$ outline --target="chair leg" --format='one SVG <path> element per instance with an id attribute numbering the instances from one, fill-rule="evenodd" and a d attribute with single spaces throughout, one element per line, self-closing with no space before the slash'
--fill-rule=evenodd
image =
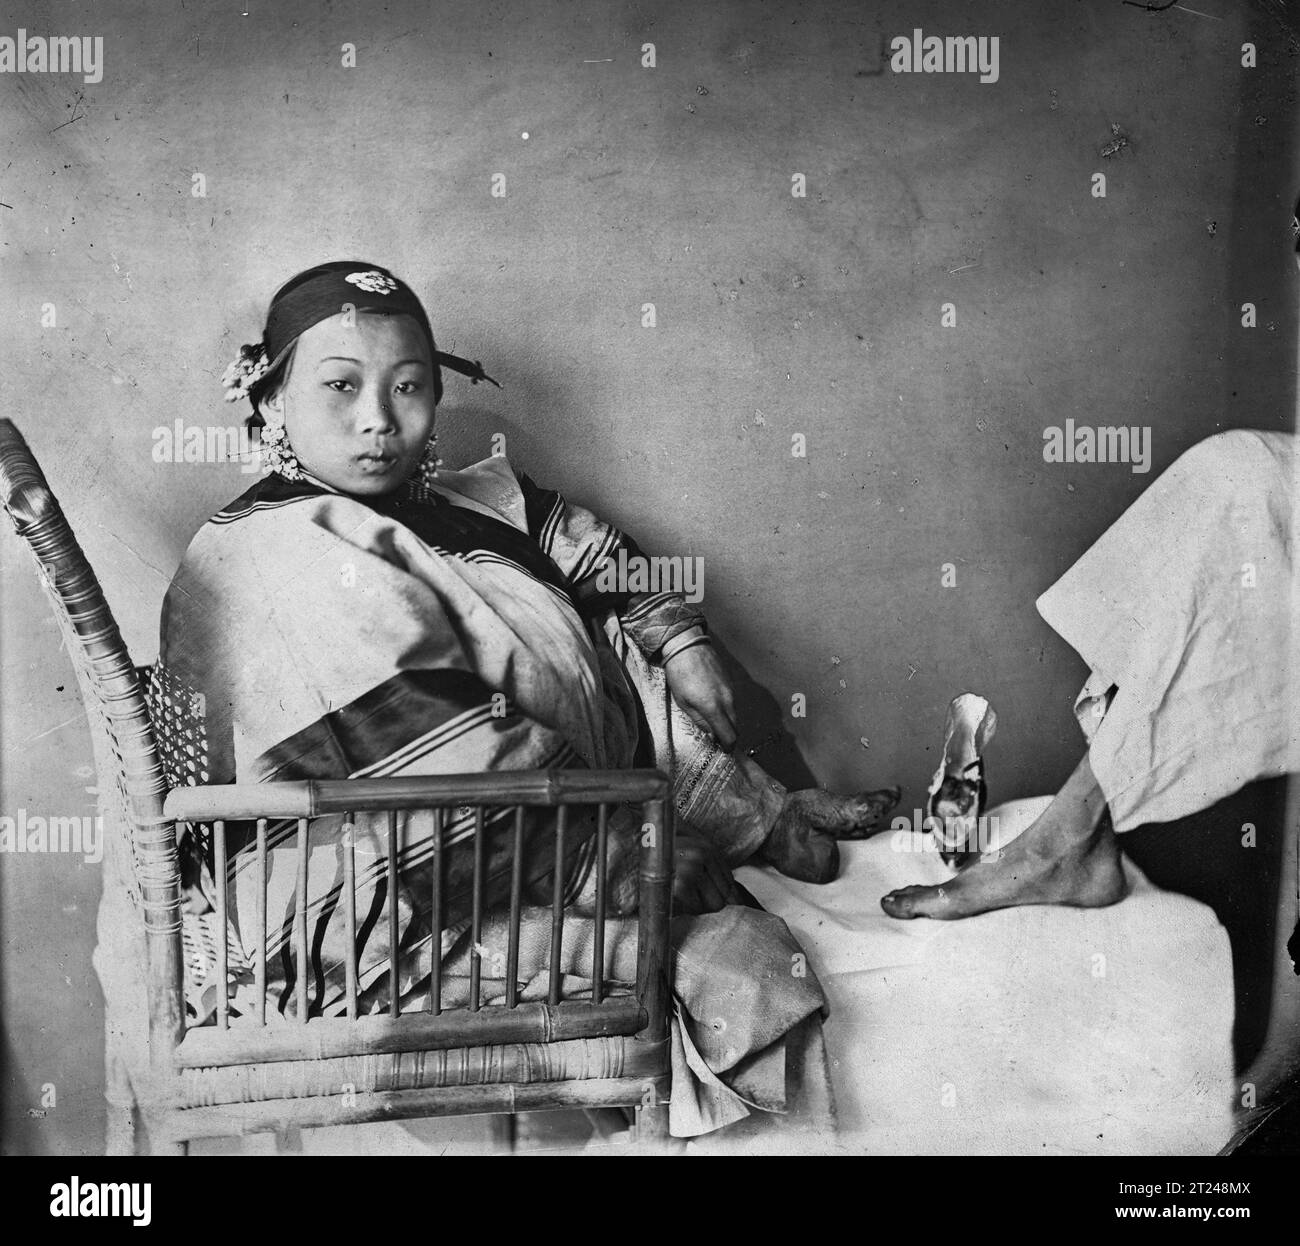
<path id="1" fill-rule="evenodd" d="M 669 1131 L 668 1106 L 665 1102 L 651 1105 L 638 1105 L 635 1109 L 636 1116 L 634 1128 L 635 1145 L 641 1148 L 657 1150 L 670 1149 L 673 1144 Z"/>
<path id="2" fill-rule="evenodd" d="M 494 1150 L 501 1151 L 511 1154 L 515 1153 L 517 1140 L 517 1117 L 510 1113 L 500 1113 L 489 1116 L 489 1130 Z"/>
<path id="3" fill-rule="evenodd" d="M 137 1152 L 136 1139 L 137 1123 L 135 1106 L 131 1104 L 119 1104 L 110 1100 L 107 1105 L 107 1114 L 105 1144 L 105 1156 L 134 1156 Z"/>
<path id="4" fill-rule="evenodd" d="M 149 1153 L 152 1156 L 187 1156 L 189 1152 L 189 1144 L 187 1140 L 174 1141 L 150 1142 Z"/>
<path id="5" fill-rule="evenodd" d="M 125 1063 L 115 1051 L 108 1048 L 105 1057 L 105 1094 L 107 1109 L 105 1144 L 105 1154 L 109 1156 L 135 1155 L 137 1148 L 137 1134 L 138 1112 L 134 1093 Z"/>
<path id="6" fill-rule="evenodd" d="M 162 1121 L 148 1113 L 141 1113 L 145 1142 L 144 1153 L 153 1156 L 186 1156 L 189 1152 L 189 1143 L 185 1140 L 167 1140 L 162 1129 Z"/>

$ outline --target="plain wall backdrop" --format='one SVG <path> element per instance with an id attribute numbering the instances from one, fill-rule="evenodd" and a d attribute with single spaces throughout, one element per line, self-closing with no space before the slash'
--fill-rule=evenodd
<path id="1" fill-rule="evenodd" d="M 137 663 L 156 657 L 158 606 L 189 539 L 206 517 L 252 483 L 236 463 L 155 463 L 155 428 L 238 424 L 244 409 L 223 405 L 219 377 L 241 343 L 257 339 L 269 294 L 293 272 L 332 258 L 387 264 L 422 294 L 441 347 L 482 361 L 503 391 L 447 374 L 439 445 L 453 466 L 483 457 L 502 433 L 511 462 L 627 529 L 652 553 L 703 557 L 710 624 L 745 675 L 743 740 L 781 779 L 847 790 L 901 782 L 907 811 L 922 805 L 951 697 L 970 688 L 990 697 L 1002 720 L 988 759 L 993 800 L 1054 790 L 1083 753 L 1071 706 L 1086 670 L 1035 613 L 1033 601 L 1184 448 L 1223 427 L 1294 427 L 1297 281 L 1286 231 L 1298 189 L 1294 44 L 1267 4 L 1212 0 L 1154 15 L 1113 0 L 964 3 L 771 2 L 289 3 L 11 3 L 0 34 L 103 36 L 104 77 L 0 73 L 0 302 L 4 347 L 0 405 L 28 437 L 100 576 Z M 100 874 L 76 857 L 3 856 L 6 1147 L 12 1150 L 97 1151 L 102 1144 L 102 1001 L 89 964 Z M 3 538 L 2 814 L 93 814 L 91 749 L 75 683 L 30 563 L 12 535 Z M 999 36 L 999 76 L 891 73 L 888 40 L 920 27 L 926 34 Z M 1044 463 L 1043 428 L 1065 423 L 1150 427 L 1153 466 Z M 1258 45 L 1258 68 L 1241 67 L 1244 41 Z M 1256 304 L 1258 327 L 1242 328 L 1242 303 Z M 793 694 L 807 696 L 807 718 L 790 716 Z M 1128 145 L 1103 158 L 1116 124 Z"/>

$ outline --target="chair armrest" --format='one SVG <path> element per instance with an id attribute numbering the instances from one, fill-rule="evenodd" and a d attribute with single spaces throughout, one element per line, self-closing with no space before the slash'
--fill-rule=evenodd
<path id="1" fill-rule="evenodd" d="M 182 787 L 171 790 L 164 805 L 166 815 L 177 821 L 194 822 L 316 816 L 357 811 L 394 810 L 481 804 L 518 804 L 547 806 L 645 801 L 667 798 L 668 778 L 657 770 L 638 770 L 545 770 L 341 780 L 305 780 Z"/>

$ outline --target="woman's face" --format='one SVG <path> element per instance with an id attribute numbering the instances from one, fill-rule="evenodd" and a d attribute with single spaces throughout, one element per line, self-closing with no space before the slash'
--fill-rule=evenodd
<path id="1" fill-rule="evenodd" d="M 397 489 L 414 470 L 433 431 L 436 410 L 429 343 L 412 317 L 360 313 L 350 317 L 339 315 L 318 323 L 299 335 L 288 379 L 264 404 L 280 415 L 299 465 L 326 484 L 345 493 L 363 496 L 381 495 Z"/>

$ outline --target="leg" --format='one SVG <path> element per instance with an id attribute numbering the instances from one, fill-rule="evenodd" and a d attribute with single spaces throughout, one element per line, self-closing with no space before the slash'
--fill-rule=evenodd
<path id="1" fill-rule="evenodd" d="M 929 917 L 943 920 L 960 918 L 1000 908 L 1028 904 L 1056 904 L 1096 908 L 1119 902 L 1127 890 L 1115 835 L 1106 813 L 1105 799 L 1085 755 L 1055 799 L 1039 819 L 991 860 L 978 862 L 941 886 L 910 886 L 886 895 L 881 902 L 884 912 L 895 918 Z"/>
<path id="2" fill-rule="evenodd" d="M 137 1108 L 125 1061 L 110 1043 L 105 1053 L 107 1116 L 105 1154 L 112 1156 L 134 1155 L 136 1151 L 136 1124 Z"/>
<path id="3" fill-rule="evenodd" d="M 695 724 L 673 698 L 662 669 L 651 665 L 633 644 L 617 633 L 617 620 L 610 620 L 616 631 L 615 649 L 644 712 L 657 765 L 672 777 L 674 805 L 679 818 L 707 839 L 728 867 L 734 868 L 752 858 L 803 882 L 825 883 L 835 879 L 839 868 L 838 838 L 861 838 L 879 828 L 901 794 L 896 787 L 842 798 L 818 789 L 790 793 L 747 755 L 724 752 L 710 735 Z"/>
<path id="4" fill-rule="evenodd" d="M 705 767 L 708 782 L 697 785 L 683 801 L 681 784 L 673 788 L 679 816 L 713 845 L 730 869 L 749 861 L 769 865 L 795 880 L 819 884 L 831 882 L 839 873 L 839 838 L 862 838 L 880 828 L 900 796 L 898 787 L 841 797 L 818 788 L 789 792 L 749 757 L 726 754 L 710 738 L 699 732 L 692 742 L 692 759 Z"/>
<path id="5" fill-rule="evenodd" d="M 801 881 L 820 883 L 832 881 L 839 873 L 838 840 L 864 838 L 882 828 L 883 819 L 896 804 L 901 794 L 900 789 L 895 787 L 843 797 L 818 789 L 787 792 L 779 814 L 766 839 L 755 854 L 755 860 L 772 865 L 782 873 Z"/>
<path id="6" fill-rule="evenodd" d="M 498 1113 L 488 1117 L 489 1131 L 493 1150 L 511 1154 L 516 1152 L 518 1118 L 514 1113 Z"/>
<path id="7" fill-rule="evenodd" d="M 633 1129 L 634 1144 L 639 1150 L 655 1153 L 669 1152 L 682 1149 L 682 1145 L 672 1138 L 669 1132 L 668 1107 L 667 1103 L 657 1103 L 653 1105 L 638 1105 L 635 1109 L 635 1123 Z"/>
<path id="8" fill-rule="evenodd" d="M 189 1143 L 185 1140 L 156 1140 L 151 1133 L 149 1140 L 148 1154 L 152 1156 L 187 1156 L 189 1151 Z"/>

